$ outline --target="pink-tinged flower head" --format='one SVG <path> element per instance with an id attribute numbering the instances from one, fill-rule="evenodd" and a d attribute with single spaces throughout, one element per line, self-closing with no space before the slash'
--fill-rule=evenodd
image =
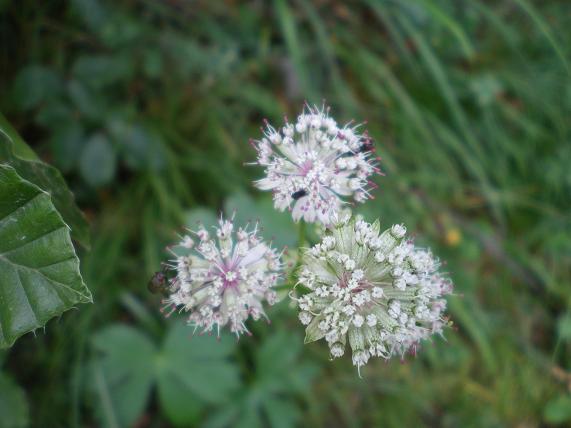
<path id="1" fill-rule="evenodd" d="M 232 220 L 221 219 L 212 234 L 201 226 L 197 231 L 183 237 L 179 245 L 187 250 L 188 255 L 179 255 L 173 262 L 172 269 L 176 271 L 176 276 L 170 280 L 170 295 L 164 302 L 171 313 L 178 308 L 182 311 L 190 312 L 188 320 L 190 324 L 203 331 L 211 331 L 216 327 L 219 335 L 220 328 L 228 325 L 231 331 L 238 335 L 248 331 L 244 322 L 250 317 L 257 321 L 261 316 L 266 317 L 263 307 L 264 300 L 271 305 L 276 302 L 276 293 L 273 289 L 280 277 L 282 266 L 279 253 L 258 236 L 258 224 L 251 230 L 240 228 L 235 232 Z"/>
<path id="2" fill-rule="evenodd" d="M 272 190 L 275 208 L 281 211 L 291 209 L 294 221 L 318 222 L 327 225 L 331 223 L 333 217 L 338 214 L 343 204 L 352 200 L 356 202 L 363 202 L 371 198 L 370 191 L 374 184 L 368 180 L 373 173 L 380 173 L 375 162 L 373 143 L 366 133 L 362 134 L 358 132 L 359 126 L 345 125 L 341 127 L 328 114 L 328 109 L 308 106 L 295 123 L 286 122 L 282 128 L 276 129 L 267 123 L 263 138 L 253 143 L 258 153 L 256 164 L 264 167 L 266 176 L 254 183 L 260 190 Z"/>

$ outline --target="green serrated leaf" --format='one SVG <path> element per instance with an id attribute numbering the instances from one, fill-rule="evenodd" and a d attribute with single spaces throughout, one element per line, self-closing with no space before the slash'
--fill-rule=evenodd
<path id="1" fill-rule="evenodd" d="M 0 372 L 0 416 L 1 414 L 0 426 L 7 428 L 23 428 L 29 426 L 29 412 L 28 403 L 23 390 L 7 376 Z"/>
<path id="2" fill-rule="evenodd" d="M 77 207 L 73 193 L 69 189 L 61 173 L 55 168 L 39 160 L 31 149 L 23 141 L 4 118 L 0 114 L 0 161 L 13 167 L 21 177 L 36 185 L 51 195 L 53 203 L 65 222 L 71 229 L 71 237 L 85 248 L 90 248 L 89 226 L 81 210 Z"/>
<path id="3" fill-rule="evenodd" d="M 49 194 L 19 176 L 12 167 L 0 164 L 0 348 L 9 347 L 22 335 L 45 325 L 48 320 L 71 308 L 78 303 L 92 302 L 91 294 L 83 282 L 79 269 L 79 262 L 70 238 L 69 228 L 65 223 L 53 204 Z"/>

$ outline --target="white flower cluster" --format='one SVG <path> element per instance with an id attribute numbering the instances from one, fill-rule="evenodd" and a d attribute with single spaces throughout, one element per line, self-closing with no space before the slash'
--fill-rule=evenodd
<path id="1" fill-rule="evenodd" d="M 370 175 L 380 172 L 375 162 L 373 145 L 367 134 L 357 133 L 358 126 L 339 126 L 328 114 L 328 108 L 307 107 L 294 124 L 287 121 L 279 130 L 267 124 L 263 138 L 252 143 L 258 152 L 256 164 L 265 167 L 265 178 L 254 182 L 259 189 L 272 191 L 275 209 L 292 211 L 293 220 L 317 223 L 323 230 L 321 242 L 300 252 L 296 289 L 290 294 L 299 308 L 299 319 L 306 328 L 306 344 L 324 338 L 333 358 L 342 357 L 349 342 L 353 364 L 359 369 L 373 357 L 388 358 L 415 351 L 420 342 L 443 330 L 448 322 L 444 315 L 446 304 L 445 295 L 452 292 L 452 282 L 439 272 L 439 263 L 428 250 L 416 246 L 406 238 L 406 228 L 398 224 L 381 233 L 378 220 L 372 224 L 355 218 L 348 208 L 350 201 L 363 202 L 372 197 Z M 178 255 L 172 266 L 177 275 L 169 281 L 169 296 L 164 302 L 170 313 L 176 310 L 190 312 L 189 323 L 204 332 L 227 326 L 237 335 L 248 332 L 245 322 L 250 316 L 255 320 L 265 316 L 263 301 L 273 304 L 277 298 L 274 288 L 280 278 L 283 267 L 281 255 L 259 238 L 257 223 L 253 230 L 239 228 L 235 232 L 232 221 L 221 218 L 214 237 L 203 227 L 182 238 L 180 246 L 186 248 L 188 254 Z M 164 291 L 164 277 L 157 276 L 157 286 Z"/>
<path id="2" fill-rule="evenodd" d="M 212 331 L 215 325 L 219 333 L 221 327 L 229 325 L 231 331 L 238 335 L 248 331 L 244 322 L 251 316 L 255 321 L 265 314 L 262 305 L 264 299 L 271 305 L 276 301 L 276 292 L 272 289 L 279 279 L 282 266 L 279 254 L 260 239 L 257 233 L 258 225 L 251 231 L 240 228 L 234 233 L 233 221 L 221 218 L 214 237 L 202 226 L 195 233 L 197 242 L 189 235 L 183 237 L 180 246 L 186 248 L 190 254 L 177 257 L 172 267 L 176 271 L 176 275 L 170 282 L 170 296 L 163 302 L 171 312 L 177 309 L 190 312 L 189 323 L 203 331 Z"/>
<path id="3" fill-rule="evenodd" d="M 338 212 L 343 204 L 348 202 L 343 198 L 352 197 L 355 202 L 363 202 L 370 198 L 370 188 L 375 185 L 367 179 L 373 174 L 379 172 L 372 154 L 373 144 L 368 136 L 357 132 L 358 126 L 347 125 L 340 127 L 333 118 L 328 116 L 328 110 L 308 107 L 293 123 L 286 122 L 280 130 L 267 124 L 263 140 L 252 142 L 258 153 L 256 164 L 264 166 L 266 177 L 254 183 L 260 190 L 272 190 L 275 208 L 283 212 L 287 208 L 291 210 L 294 221 L 318 222 L 326 225 L 330 224 L 332 216 Z"/>
<path id="4" fill-rule="evenodd" d="M 306 326 L 306 343 L 326 338 L 332 358 L 342 357 L 348 338 L 353 364 L 360 368 L 373 356 L 387 359 L 396 354 L 403 356 L 409 350 L 415 350 L 418 343 L 435 333 L 440 333 L 447 321 L 442 317 L 447 303 L 442 297 L 452 291 L 452 283 L 438 273 L 439 264 L 429 251 L 415 246 L 405 238 L 406 230 L 404 226 L 396 224 L 381 234 L 378 220 L 372 225 L 354 217 L 339 222 L 326 232 L 320 243 L 307 250 L 301 267 L 298 283 L 308 289 L 308 293 L 297 298 L 300 321 Z"/>

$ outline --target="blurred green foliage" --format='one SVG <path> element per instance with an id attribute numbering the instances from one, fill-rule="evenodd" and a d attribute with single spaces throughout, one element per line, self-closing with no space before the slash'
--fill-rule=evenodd
<path id="1" fill-rule="evenodd" d="M 0 409 L 2 417 L 2 426 L 9 427 L 18 427 L 27 426 L 29 423 L 29 407 L 23 390 L 7 375 L 3 373 L 0 373 L 0 391 L 2 391 L 2 398 L 0 401 Z"/>
<path id="2" fill-rule="evenodd" d="M 571 6 L 567 0 L 543 2 L 527 0 L 357 0 L 194 1 L 172 0 L 74 0 L 69 2 L 26 0 L 0 3 L 0 36 L 2 40 L 0 109 L 41 157 L 61 169 L 92 224 L 92 250 L 82 253 L 83 273 L 97 303 L 47 325 L 48 334 L 22 338 L 3 360 L 4 372 L 26 390 L 32 426 L 121 426 L 135 420 L 138 427 L 241 424 L 271 426 L 530 426 L 570 423 L 571 376 L 571 197 L 571 76 L 570 72 Z M 305 100 L 319 104 L 325 97 L 338 121 L 367 119 L 369 132 L 375 138 L 386 176 L 378 179 L 377 198 L 358 209 L 369 219 L 380 217 L 384 225 L 401 221 L 445 260 L 458 294 L 450 298 L 450 313 L 456 327 L 407 362 L 369 363 L 360 380 L 349 360 L 329 362 L 325 346 L 296 346 L 304 334 L 285 301 L 271 311 L 273 325 L 251 324 L 255 335 L 217 351 L 236 392 L 219 390 L 220 401 L 198 400 L 194 396 L 211 385 L 192 376 L 202 365 L 168 359 L 169 339 L 181 333 L 177 322 L 164 321 L 158 312 L 159 299 L 146 293 L 146 282 L 165 258 L 180 226 L 236 208 L 239 220 L 262 218 L 266 233 L 281 245 L 295 243 L 295 226 L 271 209 L 269 197 L 252 191 L 251 182 L 261 171 L 243 165 L 255 157 L 247 138 L 258 138 L 263 117 L 279 124 L 283 115 L 296 116 Z M 175 371 L 180 382 L 160 386 L 165 372 Z M 177 340 L 177 347 L 191 349 L 192 341 Z M 108 390 L 117 381 L 122 388 Z"/>

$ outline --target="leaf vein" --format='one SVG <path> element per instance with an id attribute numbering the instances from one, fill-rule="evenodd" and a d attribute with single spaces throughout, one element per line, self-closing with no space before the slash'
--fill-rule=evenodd
<path id="1" fill-rule="evenodd" d="M 21 269 L 29 270 L 38 274 L 45 278 L 48 281 L 53 284 L 61 287 L 71 292 L 76 294 L 85 299 L 91 300 L 90 296 L 85 294 L 78 290 L 74 289 L 70 286 L 53 279 L 46 275 L 42 272 L 36 269 L 23 265 L 14 262 L 0 254 L 0 260 L 4 260 L 7 263 L 12 266 L 16 269 L 20 268 Z M 83 288 L 85 288 L 85 286 L 82 281 Z"/>
<path id="2" fill-rule="evenodd" d="M 32 304 L 31 303 L 29 295 L 20 275 L 20 271 L 19 270 L 15 268 L 17 279 L 18 277 L 18 282 L 25 295 L 28 306 L 31 312 L 34 317 L 36 326 L 40 326 L 41 324 L 39 319 Z"/>
<path id="3" fill-rule="evenodd" d="M 67 227 L 64 223 L 63 225 L 57 227 L 57 228 L 50 231 L 46 232 L 30 241 L 24 243 L 14 248 L 12 248 L 3 252 L 0 252 L 0 255 L 7 256 L 5 255 L 9 254 L 26 247 L 27 245 L 32 244 L 62 229 L 67 229 Z"/>
<path id="4" fill-rule="evenodd" d="M 37 198 L 41 196 L 46 195 L 46 193 L 40 190 L 39 193 L 38 193 L 28 200 L 22 205 L 21 205 L 11 212 L 7 214 L 3 217 L 0 220 L 0 227 L 1 227 L 7 218 L 11 216 L 18 211 L 24 208 L 25 207 Z"/>

